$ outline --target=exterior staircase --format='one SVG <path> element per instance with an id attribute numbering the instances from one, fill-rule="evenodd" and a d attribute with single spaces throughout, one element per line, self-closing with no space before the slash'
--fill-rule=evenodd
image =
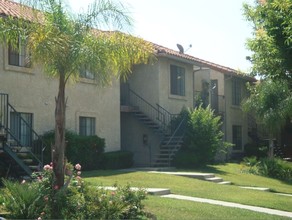
<path id="1" fill-rule="evenodd" d="M 126 92 L 127 96 L 126 101 L 124 100 L 126 106 L 130 106 L 131 110 L 130 110 L 139 121 L 149 128 L 155 133 L 161 137 L 161 142 L 159 148 L 159 152 L 156 156 L 151 166 L 158 167 L 170 167 L 172 161 L 176 153 L 181 147 L 183 142 L 184 132 L 183 133 L 185 122 L 183 118 L 178 124 L 173 123 L 174 119 L 178 118 L 178 115 L 169 113 L 168 111 L 159 105 L 154 106 L 148 102 L 128 87 Z"/>
<path id="2" fill-rule="evenodd" d="M 5 166 L 6 170 L 4 177 L 12 176 L 16 178 L 23 176 L 30 176 L 33 171 L 38 171 L 42 168 L 43 164 L 43 153 L 45 146 L 43 142 L 39 136 L 32 128 L 25 118 L 22 117 L 21 113 L 17 112 L 13 106 L 9 102 L 8 98 L 8 94 L 0 93 L 0 152 L 1 166 Z M 24 132 L 25 131 L 27 136 L 25 141 L 21 140 L 20 132 Z M 16 117 L 16 121 L 12 122 L 12 114 L 15 119 Z"/>

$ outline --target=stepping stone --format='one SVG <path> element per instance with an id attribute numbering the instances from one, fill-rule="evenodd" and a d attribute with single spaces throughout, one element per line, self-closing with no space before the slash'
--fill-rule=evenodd
<path id="1" fill-rule="evenodd" d="M 223 182 L 219 182 L 216 184 L 225 185 L 231 185 L 231 182 L 229 181 L 221 181 Z"/>
<path id="2" fill-rule="evenodd" d="M 292 197 L 292 194 L 279 193 L 275 193 L 275 194 L 283 196 L 287 196 Z"/>
<path id="3" fill-rule="evenodd" d="M 241 186 L 240 188 L 249 189 L 255 190 L 266 191 L 270 191 L 270 189 L 269 188 L 261 187 L 245 187 Z"/>
<path id="4" fill-rule="evenodd" d="M 212 177 L 210 178 L 205 178 L 205 180 L 212 182 L 217 182 L 215 183 L 223 182 L 223 179 L 219 177 Z"/>

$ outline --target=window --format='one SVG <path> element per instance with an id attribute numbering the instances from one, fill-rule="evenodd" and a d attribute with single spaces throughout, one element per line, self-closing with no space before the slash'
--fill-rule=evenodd
<path id="1" fill-rule="evenodd" d="M 232 81 L 232 104 L 235 105 L 240 105 L 241 101 L 241 82 L 239 80 L 235 79 L 233 80 Z"/>
<path id="2" fill-rule="evenodd" d="M 89 136 L 95 135 L 95 118 L 91 117 L 79 117 L 79 133 L 80 135 Z"/>
<path id="3" fill-rule="evenodd" d="M 8 64 L 10 65 L 22 67 L 29 67 L 31 66 L 30 57 L 27 51 L 26 46 L 26 40 L 19 38 L 18 43 L 18 49 L 12 48 L 11 44 L 10 46 L 9 44 L 8 51 Z"/>
<path id="4" fill-rule="evenodd" d="M 89 70 L 85 67 L 81 69 L 80 72 L 80 77 L 83 78 L 94 80 L 95 78 L 95 76 L 92 72 L 88 71 Z"/>
<path id="5" fill-rule="evenodd" d="M 10 115 L 10 123 L 11 135 L 15 138 L 20 142 L 22 146 L 31 146 L 32 142 L 32 129 L 33 115 L 30 113 L 19 113 L 11 112 Z"/>
<path id="6" fill-rule="evenodd" d="M 170 91 L 172 95 L 186 96 L 185 95 L 185 70 L 184 68 L 173 65 L 171 65 L 170 68 L 170 83 L 171 91 Z"/>
<path id="7" fill-rule="evenodd" d="M 232 128 L 232 133 L 233 141 L 234 147 L 233 145 L 233 150 L 242 150 L 242 127 L 237 125 L 233 125 Z"/>

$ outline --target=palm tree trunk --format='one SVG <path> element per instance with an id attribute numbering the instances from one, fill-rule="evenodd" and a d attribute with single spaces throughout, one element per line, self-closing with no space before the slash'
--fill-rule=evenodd
<path id="1" fill-rule="evenodd" d="M 53 168 L 55 177 L 54 189 L 60 189 L 64 184 L 64 169 L 65 163 L 64 165 L 65 143 L 65 112 L 66 108 L 65 95 L 65 74 L 60 74 L 59 83 L 59 88 L 58 95 L 56 99 L 55 118 L 55 143 L 52 149 Z"/>

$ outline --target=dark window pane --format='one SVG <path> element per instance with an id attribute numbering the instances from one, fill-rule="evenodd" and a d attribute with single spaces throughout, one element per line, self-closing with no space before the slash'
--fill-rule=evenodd
<path id="1" fill-rule="evenodd" d="M 185 70 L 184 68 L 173 65 L 171 65 L 170 68 L 170 90 L 171 94 L 176 95 L 184 96 L 185 94 Z"/>
<path id="2" fill-rule="evenodd" d="M 242 127 L 240 126 L 234 125 L 233 127 L 232 125 L 232 130 L 233 142 L 234 146 L 233 147 L 234 150 L 242 150 Z"/>
<path id="3" fill-rule="evenodd" d="M 81 135 L 88 136 L 95 135 L 95 118 L 91 117 L 80 117 L 79 120 L 79 134 Z"/>

